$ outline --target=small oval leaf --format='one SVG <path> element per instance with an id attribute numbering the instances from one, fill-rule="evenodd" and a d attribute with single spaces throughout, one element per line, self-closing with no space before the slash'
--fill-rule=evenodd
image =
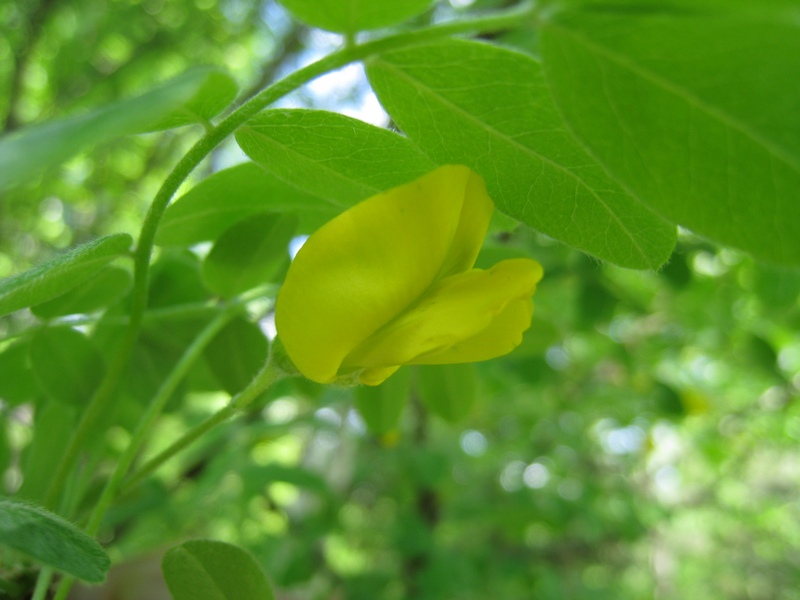
<path id="1" fill-rule="evenodd" d="M 230 298 L 255 287 L 270 282 L 283 266 L 289 261 L 288 246 L 297 226 L 297 218 L 291 214 L 282 215 L 268 213 L 251 216 L 233 225 L 217 240 L 203 263 L 202 272 L 203 279 L 211 291 L 225 298 Z"/>
<path id="2" fill-rule="evenodd" d="M 222 542 L 209 540 L 193 540 L 172 548 L 166 553 L 162 562 L 162 569 L 166 583 L 174 600 L 273 600 L 274 596 L 271 587 L 259 565 L 251 554 L 242 548 Z"/>
<path id="3" fill-rule="evenodd" d="M 422 401 L 431 412 L 452 424 L 459 422 L 469 414 L 476 400 L 476 376 L 473 364 L 463 364 L 424 366 L 419 367 L 418 376 L 419 392 Z"/>
<path id="4" fill-rule="evenodd" d="M 132 243 L 132 237 L 126 234 L 115 234 L 89 242 L 49 261 L 14 276 L 0 280 L 0 316 L 22 308 L 42 303 L 67 292 L 91 277 L 101 270 L 111 261 L 126 252 Z"/>
<path id="5" fill-rule="evenodd" d="M 28 555 L 39 562 L 54 569 L 90 583 L 98 583 L 104 580 L 111 563 L 110 559 L 102 547 L 92 538 L 64 519 L 40 507 L 9 499 L 2 499 L 0 503 L 0 543 Z"/>
<path id="6" fill-rule="evenodd" d="M 170 245 L 187 246 L 209 240 L 214 240 L 232 225 L 249 216 L 265 212 L 301 212 L 313 215 L 310 220 L 318 225 L 340 212 L 341 208 L 321 199 L 308 194 L 278 179 L 253 163 L 245 163 L 218 172 L 208 177 L 168 207 L 161 221 L 156 240 L 159 245 Z"/>
<path id="7" fill-rule="evenodd" d="M 397 429 L 402 412 L 408 401 L 410 390 L 410 377 L 411 369 L 406 368 L 400 370 L 379 386 L 360 386 L 355 389 L 356 407 L 365 422 L 370 433 L 376 436 L 382 436 Z"/>
<path id="8" fill-rule="evenodd" d="M 432 170 L 436 165 L 405 137 L 350 117 L 328 111 L 303 109 L 277 109 L 261 112 L 236 133 L 236 139 L 243 151 L 267 171 L 309 193 L 339 206 L 348 207 L 379 192 L 404 184 Z"/>
<path id="9" fill-rule="evenodd" d="M 64 294 L 44 303 L 33 306 L 31 310 L 37 316 L 41 318 L 50 318 L 67 315 L 91 313 L 101 308 L 109 306 L 126 294 L 132 286 L 132 277 L 129 271 L 123 268 L 110 266 L 106 268 L 88 281 Z"/>
<path id="10" fill-rule="evenodd" d="M 266 361 L 268 352 L 268 341 L 258 325 L 239 317 L 234 319 L 223 328 L 214 338 L 205 349 L 204 354 L 214 375 L 228 393 L 234 394 L 242 390 L 253 378 L 263 366 Z"/>
<path id="11" fill-rule="evenodd" d="M 33 399 L 38 391 L 38 386 L 29 364 L 29 346 L 27 340 L 22 340 L 8 346 L 0 353 L 0 401 L 13 407 Z"/>
<path id="12" fill-rule="evenodd" d="M 104 368 L 103 358 L 99 352 L 83 334 L 68 327 L 54 327 L 41 330 L 32 338 L 30 345 L 30 362 L 34 373 L 44 392 L 55 401 L 77 406 L 85 406 L 102 379 Z"/>
<path id="13" fill-rule="evenodd" d="M 39 401 L 34 414 L 33 440 L 23 449 L 22 458 L 23 482 L 17 494 L 20 498 L 36 503 L 44 502 L 45 497 L 60 460 L 66 450 L 77 421 L 77 416 L 75 407 L 62 403 L 49 401 Z"/>

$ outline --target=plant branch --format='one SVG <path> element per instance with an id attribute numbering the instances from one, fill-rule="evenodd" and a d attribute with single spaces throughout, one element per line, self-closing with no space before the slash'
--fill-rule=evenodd
<path id="1" fill-rule="evenodd" d="M 128 445 L 116 465 L 104 488 L 84 530 L 93 537 L 98 531 L 103 518 L 115 499 L 121 483 L 145 440 L 147 434 L 162 411 L 167 402 L 177 387 L 214 337 L 236 313 L 239 307 L 230 304 L 225 310 L 221 312 L 204 328 L 187 349 L 169 375 L 163 382 L 139 423 Z M 65 597 L 74 581 L 72 577 L 66 577 L 60 582 L 56 597 Z"/>
<path id="2" fill-rule="evenodd" d="M 126 479 L 121 493 L 126 493 L 160 466 L 209 431 L 239 413 L 262 393 L 278 381 L 288 375 L 280 366 L 279 362 L 275 360 L 274 345 L 265 365 L 247 387 L 232 398 L 229 404 L 203 421 L 185 434 L 170 446 L 148 461 Z"/>

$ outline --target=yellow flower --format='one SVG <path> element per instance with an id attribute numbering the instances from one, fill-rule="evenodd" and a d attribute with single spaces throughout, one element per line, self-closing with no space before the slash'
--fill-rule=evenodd
<path id="1" fill-rule="evenodd" d="M 276 301 L 276 329 L 289 357 L 303 376 L 320 383 L 330 383 L 341 378 L 377 386 L 402 365 L 460 363 L 486 360 L 508 353 L 521 342 L 522 334 L 530 325 L 535 287 L 542 276 L 541 265 L 530 259 L 503 260 L 488 270 L 473 269 L 494 208 L 482 178 L 465 166 L 450 165 L 439 168 L 414 181 L 373 196 L 339 215 L 310 236 L 294 259 Z"/>

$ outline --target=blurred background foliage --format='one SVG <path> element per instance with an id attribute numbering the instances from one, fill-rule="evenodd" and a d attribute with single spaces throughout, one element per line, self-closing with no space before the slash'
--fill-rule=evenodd
<path id="1" fill-rule="evenodd" d="M 214 433 L 120 501 L 107 520 L 104 539 L 118 564 L 105 597 L 159 597 L 147 558 L 186 538 L 206 536 L 243 545 L 261 559 L 281 598 L 419 599 L 447 598 L 626 599 L 719 598 L 763 600 L 800 598 L 800 335 L 800 273 L 766 266 L 682 232 L 676 253 L 662 272 L 636 272 L 605 266 L 529 230 L 501 220 L 494 228 L 478 264 L 517 254 L 534 257 L 544 265 L 546 276 L 536 296 L 537 316 L 521 347 L 505 359 L 469 366 L 431 383 L 422 369 L 407 369 L 377 391 L 330 389 L 297 380 L 283 382 L 242 419 Z M 6 132 L 136 93 L 197 63 L 223 66 L 237 79 L 245 95 L 333 48 L 341 38 L 297 25 L 273 0 L 42 0 L 0 3 L 0 112 Z M 64 249 L 108 233 L 136 233 L 151 197 L 171 167 L 203 130 L 198 126 L 111 141 L 3 194 L 0 204 L 0 277 L 17 272 Z M 220 375 L 200 368 L 173 400 L 147 453 L 152 454 L 215 409 L 247 379 L 267 349 L 261 330 L 243 319 L 221 334 L 208 364 L 236 363 Z M 132 398 L 98 438 L 114 454 L 124 446 L 140 409 L 181 351 L 175 339 L 191 339 L 197 323 L 185 318 L 172 324 L 155 319 L 145 331 L 127 389 Z M 25 362 L 0 364 L 0 465 L 6 494 L 20 487 L 19 456 L 33 462 L 31 412 L 21 400 L 31 395 Z M 291 95 L 282 105 L 324 107 L 388 126 L 358 67 L 338 72 Z M 154 269 L 151 307 L 162 308 L 207 300 L 196 254 L 163 251 Z M 189 183 L 242 159 L 230 143 L 219 149 Z M 114 314 L 107 314 L 91 333 L 94 352 L 103 351 L 114 338 Z M 453 1 L 438 6 L 419 19 L 441 19 L 466 8 L 510 3 Z M 370 414 L 371 394 L 386 394 L 400 416 Z M 516 35 L 505 42 L 535 53 L 536 39 Z M 70 422 L 61 414 L 49 416 L 53 435 Z M 8 317 L 0 322 L 0 339 L 18 329 Z"/>

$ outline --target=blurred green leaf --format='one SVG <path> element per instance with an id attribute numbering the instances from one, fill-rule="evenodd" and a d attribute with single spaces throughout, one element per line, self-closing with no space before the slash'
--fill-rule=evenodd
<path id="1" fill-rule="evenodd" d="M 8 427 L 6 414 L 0 411 L 0 477 L 3 477 L 12 459 L 12 450 L 8 436 L 7 429 Z"/>
<path id="2" fill-rule="evenodd" d="M 534 313 L 531 323 L 530 328 L 524 332 L 521 344 L 510 353 L 508 357 L 516 359 L 543 356 L 548 348 L 556 344 L 562 339 L 563 335 L 559 329 L 550 321 L 543 318 Z"/>
<path id="3" fill-rule="evenodd" d="M 783 9 L 765 4 L 739 15 L 738 11 L 660 11 L 621 15 L 592 10 L 564 12 L 543 23 L 542 44 L 546 74 L 556 100 L 574 132 L 617 180 L 660 214 L 700 234 L 743 250 L 772 263 L 800 264 L 800 205 L 795 198 L 800 176 L 800 87 L 785 83 L 800 80 L 800 26 Z"/>
<path id="4" fill-rule="evenodd" d="M 205 77 L 202 81 L 199 88 L 184 104 L 178 107 L 171 113 L 155 124 L 147 127 L 147 131 L 155 131 L 169 129 L 197 123 L 205 123 L 228 107 L 236 97 L 238 90 L 237 82 L 227 73 L 215 68 L 203 68 L 197 70 L 201 73 L 205 73 Z"/>
<path id="5" fill-rule="evenodd" d="M 29 345 L 27 341 L 19 341 L 6 347 L 0 354 L 0 400 L 12 407 L 33 399 L 38 391 L 38 385 L 29 364 Z"/>
<path id="6" fill-rule="evenodd" d="M 35 502 L 43 502 L 54 474 L 71 438 L 77 420 L 76 407 L 59 402 L 49 401 L 38 404 L 34 417 L 34 427 L 33 440 L 24 450 L 22 460 L 23 482 L 17 494 L 21 498 Z"/>
<path id="7" fill-rule="evenodd" d="M 296 467 L 277 464 L 269 464 L 267 465 L 247 465 L 242 472 L 242 477 L 246 490 L 252 495 L 258 495 L 263 494 L 263 488 L 271 483 L 278 482 L 288 483 L 313 493 L 328 502 L 333 501 L 335 497 L 329 485 L 322 476 L 304 467 Z"/>
<path id="8" fill-rule="evenodd" d="M 98 273 L 111 261 L 126 252 L 132 243 L 132 238 L 126 234 L 117 234 L 103 237 L 80 246 L 47 262 L 16 275 L 0 280 L 0 316 L 22 308 L 45 302 L 70 290 Z"/>
<path id="9" fill-rule="evenodd" d="M 204 354 L 211 370 L 227 392 L 233 394 L 242 390 L 253 378 L 265 363 L 268 351 L 268 341 L 258 325 L 240 317 L 234 319 L 223 328 L 214 338 L 205 349 Z"/>
<path id="10" fill-rule="evenodd" d="M 137 97 L 116 102 L 87 113 L 29 127 L 0 139 L 0 189 L 26 181 L 43 168 L 57 164 L 88 147 L 120 136 L 187 124 L 208 118 L 223 108 L 235 94 L 235 86 L 230 77 L 213 68 L 195 68 Z"/>
<path id="11" fill-rule="evenodd" d="M 271 282 L 289 260 L 288 247 L 297 226 L 297 217 L 290 214 L 263 213 L 248 217 L 234 224 L 218 238 L 203 263 L 202 276 L 207 286 L 216 294 L 225 298 L 230 298 L 255 287 Z"/>
<path id="12" fill-rule="evenodd" d="M 102 356 L 84 334 L 68 327 L 53 327 L 40 330 L 31 339 L 29 353 L 31 367 L 43 391 L 52 399 L 58 402 L 82 407 L 88 404 L 94 391 L 102 379 L 104 371 L 104 361 Z"/>
<path id="13" fill-rule="evenodd" d="M 280 0 L 280 2 L 300 20 L 310 25 L 335 32 L 350 33 L 383 27 L 398 23 L 423 12 L 432 4 L 434 0 L 393 0 L 389 2 L 378 2 L 371 0 Z"/>
<path id="14" fill-rule="evenodd" d="M 128 270 L 118 267 L 111 266 L 103 270 L 82 285 L 73 288 L 64 294 L 44 303 L 33 306 L 31 310 L 37 316 L 41 318 L 50 318 L 67 315 L 91 312 L 109 306 L 124 296 L 132 286 L 132 276 Z"/>
<path id="15" fill-rule="evenodd" d="M 769 307 L 781 309 L 787 309 L 797 305 L 800 298 L 800 270 L 755 263 L 754 268 L 754 290 L 760 299 Z"/>
<path id="16" fill-rule="evenodd" d="M 310 194 L 342 207 L 348 207 L 377 193 L 408 182 L 433 169 L 435 165 L 406 138 L 390 131 L 370 125 L 356 119 L 328 111 L 296 109 L 292 110 L 268 110 L 247 122 L 246 126 L 237 131 L 236 138 L 244 152 L 267 171 Z"/>
<path id="17" fill-rule="evenodd" d="M 384 54 L 368 62 L 367 74 L 382 104 L 407 135 L 439 164 L 458 163 L 469 165 L 485 178 L 488 190 L 500 210 L 561 241 L 610 262 L 633 268 L 657 268 L 667 260 L 675 242 L 675 228 L 654 215 L 608 176 L 603 169 L 572 137 L 553 103 L 539 63 L 527 55 L 481 43 L 454 40 Z"/>
<path id="18" fill-rule="evenodd" d="M 110 559 L 102 547 L 92 538 L 64 519 L 40 507 L 10 499 L 0 499 L 0 543 L 28 555 L 43 564 L 81 580 L 93 583 L 103 582 L 111 564 Z"/>
<path id="19" fill-rule="evenodd" d="M 457 423 L 469 415 L 475 403 L 477 395 L 477 379 L 473 364 L 466 364 L 423 366 L 418 367 L 418 383 L 420 398 L 427 408 L 434 414 L 453 424 Z"/>
<path id="20" fill-rule="evenodd" d="M 577 315 L 579 325 L 584 328 L 591 328 L 597 324 L 610 321 L 619 300 L 595 277 L 585 277 L 580 283 L 577 305 Z"/>
<path id="21" fill-rule="evenodd" d="M 246 217 L 265 212 L 301 212 L 319 215 L 317 219 L 323 221 L 338 213 L 340 209 L 334 205 L 306 193 L 274 177 L 253 163 L 246 163 L 217 172 L 204 180 L 167 208 L 161 222 L 155 241 L 161 245 L 189 245 L 215 239 L 231 226 Z"/>
<path id="22" fill-rule="evenodd" d="M 239 547 L 221 542 L 209 540 L 193 540 L 172 548 L 165 554 L 162 564 L 163 575 L 174 600 L 272 600 L 274 596 L 270 586 L 261 568 L 250 553 Z"/>
<path id="23" fill-rule="evenodd" d="M 355 406 L 365 422 L 370 433 L 379 437 L 396 430 L 403 410 L 408 402 L 410 393 L 410 377 L 413 369 L 407 368 L 402 368 L 379 386 L 360 386 L 355 389 Z"/>

